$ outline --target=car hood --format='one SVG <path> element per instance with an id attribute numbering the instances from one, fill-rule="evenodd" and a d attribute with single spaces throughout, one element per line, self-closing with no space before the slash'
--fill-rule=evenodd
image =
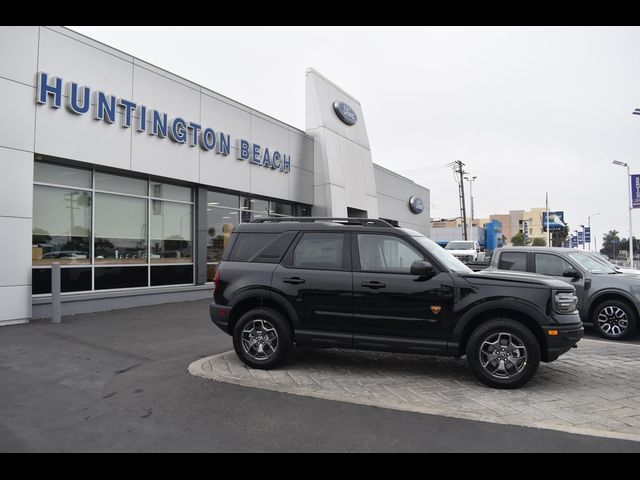
<path id="1" fill-rule="evenodd" d="M 618 271 L 623 274 L 631 275 L 635 275 L 636 276 L 640 275 L 640 270 L 625 268 L 617 268 L 617 272 Z"/>
<path id="2" fill-rule="evenodd" d="M 452 254 L 453 255 L 473 255 L 477 252 L 473 249 L 470 249 L 466 250 L 445 250 L 448 252 Z"/>
<path id="3" fill-rule="evenodd" d="M 523 284 L 529 284 L 548 287 L 554 289 L 561 289 L 566 290 L 567 288 L 574 289 L 574 287 L 563 281 L 544 275 L 526 272 L 495 270 L 486 269 L 481 271 L 464 274 L 465 278 L 472 283 L 477 280 L 495 280 L 499 281 Z"/>

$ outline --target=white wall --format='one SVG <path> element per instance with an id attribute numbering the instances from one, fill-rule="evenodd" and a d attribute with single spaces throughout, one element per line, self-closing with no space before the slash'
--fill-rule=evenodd
<path id="1" fill-rule="evenodd" d="M 0 110 L 3 114 L 0 118 L 0 216 L 0 250 L 3 254 L 0 275 L 0 325 L 26 322 L 31 316 L 31 248 L 34 116 L 35 110 L 34 97 L 38 50 L 39 27 L 0 27 Z"/>
<path id="2" fill-rule="evenodd" d="M 33 77 L 40 71 L 88 86 L 93 91 L 100 90 L 168 114 L 169 118 L 180 117 L 231 135 L 232 154 L 225 156 L 163 139 L 120 126 L 121 114 L 114 125 L 94 120 L 90 114 L 75 115 L 62 108 L 57 110 L 43 105 L 34 105 L 33 97 L 21 103 L 20 110 L 36 109 L 36 152 L 81 161 L 241 191 L 309 204 L 313 204 L 313 140 L 303 132 L 194 83 L 66 29 L 58 27 L 40 27 L 41 38 L 38 67 L 33 67 Z M 240 138 L 291 155 L 292 170 L 287 174 L 237 160 L 236 140 Z"/>
<path id="3" fill-rule="evenodd" d="M 314 216 L 347 217 L 347 206 L 367 211 L 367 215 L 372 218 L 378 218 L 378 202 L 371 153 L 362 108 L 358 101 L 318 72 L 310 68 L 306 74 L 306 132 L 315 138 L 315 156 L 314 187 L 315 193 Z M 351 126 L 345 124 L 337 116 L 333 109 L 333 104 L 337 101 L 345 102 L 354 110 L 358 118 L 357 123 Z"/>
<path id="4" fill-rule="evenodd" d="M 314 146 L 312 138 L 302 131 L 157 67 L 62 27 L 0 27 L 0 109 L 3 113 L 0 123 L 0 213 L 0 251 L 12 253 L 5 256 L 0 274 L 0 324 L 31 318 L 31 253 L 33 158 L 34 152 L 94 164 L 139 172 L 313 205 Z M 170 118 L 180 117 L 231 135 L 231 154 L 226 156 L 162 139 L 121 126 L 121 112 L 115 125 L 92 119 L 92 109 L 84 115 L 73 114 L 64 107 L 57 109 L 35 103 L 36 76 L 39 71 L 97 90 L 167 113 Z M 237 160 L 235 145 L 239 137 L 291 156 L 291 170 L 289 174 Z"/>
<path id="5" fill-rule="evenodd" d="M 430 190 L 404 177 L 378 165 L 374 165 L 374 170 L 379 210 L 379 217 L 398 221 L 400 226 L 421 232 L 426 236 L 430 236 L 431 229 L 430 216 Z M 409 207 L 409 198 L 414 195 L 422 199 L 424 204 L 424 211 L 419 214 L 414 214 Z"/>

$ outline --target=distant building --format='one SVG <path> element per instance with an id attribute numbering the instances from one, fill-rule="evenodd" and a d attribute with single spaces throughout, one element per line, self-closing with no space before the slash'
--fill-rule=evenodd
<path id="1" fill-rule="evenodd" d="M 547 210 L 544 208 L 533 208 L 529 210 L 511 210 L 506 214 L 492 214 L 487 218 L 473 219 L 473 225 L 471 219 L 467 218 L 468 236 L 472 240 L 470 233 L 472 228 L 487 228 L 487 225 L 494 221 L 500 223 L 501 241 L 504 235 L 504 246 L 510 246 L 512 237 L 518 233 L 525 233 L 530 240 L 534 238 L 542 238 L 547 239 L 547 233 L 544 228 L 543 219 L 543 213 Z M 444 241 L 443 237 L 447 236 L 451 236 L 450 240 L 457 239 L 464 239 L 461 217 L 445 219 L 432 219 L 431 224 L 432 229 L 431 238 L 435 241 L 440 242 Z M 450 233 L 437 230 L 442 228 L 451 229 Z M 497 224 L 494 224 L 491 235 L 495 235 Z M 454 232 L 457 227 L 458 233 Z M 473 239 L 479 239 L 477 236 Z M 487 245 L 488 249 L 492 247 Z"/>

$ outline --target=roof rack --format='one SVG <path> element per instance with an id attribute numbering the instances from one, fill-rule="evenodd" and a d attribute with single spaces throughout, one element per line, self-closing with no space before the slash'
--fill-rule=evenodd
<path id="1" fill-rule="evenodd" d="M 339 223 L 347 225 L 378 226 L 376 227 L 394 227 L 386 221 L 380 219 L 358 218 L 345 218 L 323 217 L 270 217 L 268 218 L 264 218 L 252 220 L 251 223 L 270 223 L 293 222 L 311 223 L 318 222 L 324 222 Z"/>

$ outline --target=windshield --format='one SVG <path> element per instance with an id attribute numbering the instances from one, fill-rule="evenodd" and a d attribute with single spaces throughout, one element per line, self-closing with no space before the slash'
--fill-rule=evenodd
<path id="1" fill-rule="evenodd" d="M 605 261 L 596 260 L 593 256 L 585 253 L 573 252 L 568 254 L 570 258 L 574 260 L 583 268 L 591 273 L 598 274 L 602 274 L 617 273 L 613 266 L 605 264 Z"/>
<path id="2" fill-rule="evenodd" d="M 451 271 L 463 273 L 469 273 L 473 271 L 451 254 L 443 249 L 437 244 L 431 240 L 423 236 L 412 236 L 418 242 L 434 257 L 449 270 Z M 472 242 L 457 242 L 460 243 L 468 243 L 472 244 Z"/>
<path id="3" fill-rule="evenodd" d="M 464 241 L 451 241 L 446 245 L 445 249 L 448 250 L 471 250 L 475 249 L 475 247 L 474 242 Z"/>

